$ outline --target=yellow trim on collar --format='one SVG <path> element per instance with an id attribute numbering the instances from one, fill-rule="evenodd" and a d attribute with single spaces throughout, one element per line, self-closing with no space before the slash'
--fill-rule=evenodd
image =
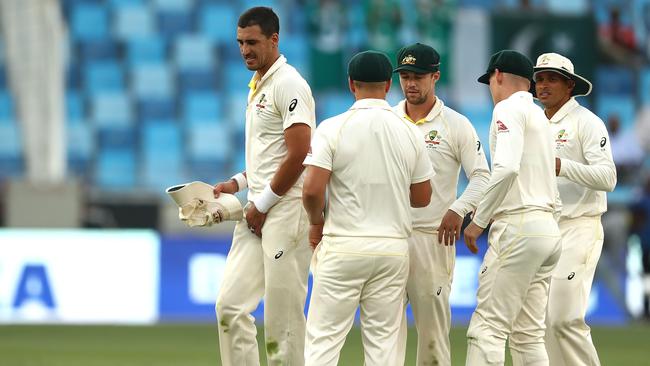
<path id="1" fill-rule="evenodd" d="M 256 88 L 259 81 L 258 75 L 256 72 L 253 77 L 251 79 L 248 84 L 248 86 L 254 93 L 256 90 Z"/>
<path id="2" fill-rule="evenodd" d="M 426 118 L 423 118 L 417 121 L 413 121 L 407 114 L 404 114 L 405 118 L 410 122 L 416 125 L 420 125 L 425 123 L 427 122 Z"/>

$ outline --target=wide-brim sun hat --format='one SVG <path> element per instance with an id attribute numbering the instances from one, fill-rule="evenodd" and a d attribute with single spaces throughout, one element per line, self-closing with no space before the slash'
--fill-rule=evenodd
<path id="1" fill-rule="evenodd" d="M 566 78 L 574 81 L 575 85 L 572 91 L 572 96 L 586 96 L 590 94 L 592 89 L 592 84 L 585 78 L 575 73 L 573 64 L 568 58 L 556 53 L 546 53 L 539 56 L 535 67 L 534 68 L 534 76 L 539 72 L 549 71 L 558 73 Z M 537 96 L 534 92 L 533 96 Z"/>

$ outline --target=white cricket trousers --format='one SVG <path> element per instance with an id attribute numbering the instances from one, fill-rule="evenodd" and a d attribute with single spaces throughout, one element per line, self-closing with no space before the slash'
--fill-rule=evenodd
<path id="1" fill-rule="evenodd" d="M 449 334 L 451 323 L 451 312 L 449 300 L 455 263 L 455 245 L 449 246 L 440 243 L 437 238 L 437 233 L 428 233 L 414 229 L 408 241 L 409 247 L 409 274 L 406 287 L 407 301 L 411 304 L 417 335 L 417 352 L 416 365 L 427 365 L 450 366 L 451 362 Z M 406 350 L 408 327 L 405 311 L 400 328 L 399 355 L 400 364 L 404 363 Z"/>
<path id="2" fill-rule="evenodd" d="M 216 304 L 221 359 L 224 366 L 256 366 L 260 363 L 254 318 L 251 314 L 264 297 L 264 326 L 267 360 L 269 365 L 299 366 L 304 364 L 304 352 L 305 324 L 304 307 L 306 298 L 309 267 L 312 251 L 308 243 L 308 220 L 300 199 L 285 199 L 278 203 L 269 211 L 263 228 L 261 239 L 249 231 L 245 220 L 238 222 L 234 231 L 232 246 L 226 261 L 224 276 Z"/>
<path id="3" fill-rule="evenodd" d="M 505 345 L 508 338 L 514 366 L 548 366 L 549 362 L 544 343 L 545 325 L 545 318 L 551 274 L 561 255 L 560 233 L 557 224 L 550 212 L 535 211 L 525 213 L 499 216 L 493 223 L 488 236 L 489 247 L 483 261 L 479 275 L 479 285 L 477 293 L 477 307 L 471 318 L 467 335 L 468 345 L 466 366 L 503 365 L 505 360 Z"/>
<path id="4" fill-rule="evenodd" d="M 601 254 L 603 243 L 603 228 L 601 224 L 600 216 L 561 220 L 559 224 L 562 240 L 562 253 L 558 264 L 553 273 L 551 281 L 547 317 L 546 345 L 551 366 L 599 366 L 600 362 L 590 334 L 590 327 L 584 322 L 591 288 L 597 264 Z"/>
<path id="5" fill-rule="evenodd" d="M 307 330 L 305 350 L 305 365 L 310 366 L 320 366 L 337 365 L 341 349 L 354 320 L 356 310 L 360 305 L 360 315 L 362 338 L 366 366 L 388 366 L 397 364 L 398 334 L 402 316 L 406 282 L 408 275 L 408 245 L 406 239 L 372 238 L 332 238 L 324 237 L 316 251 L 316 266 L 312 269 L 314 279 L 307 321 Z"/>

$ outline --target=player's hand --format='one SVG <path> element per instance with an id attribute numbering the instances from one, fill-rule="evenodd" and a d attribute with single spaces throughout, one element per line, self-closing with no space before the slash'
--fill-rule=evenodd
<path id="1" fill-rule="evenodd" d="M 226 182 L 221 182 L 216 184 L 213 189 L 214 197 L 218 198 L 220 193 L 224 193 L 233 194 L 238 192 L 238 186 L 236 182 L 232 179 Z"/>
<path id="2" fill-rule="evenodd" d="M 556 157 L 555 160 L 555 172 L 556 176 L 560 176 L 559 175 L 561 168 L 561 159 Z"/>
<path id="3" fill-rule="evenodd" d="M 455 241 L 460 239 L 461 229 L 463 221 L 463 218 L 451 209 L 447 211 L 447 212 L 442 219 L 438 231 L 438 239 L 439 243 L 449 246 L 454 245 Z"/>
<path id="4" fill-rule="evenodd" d="M 317 246 L 318 246 L 322 239 L 323 233 L 322 235 L 324 223 L 320 223 L 322 224 L 314 224 L 310 225 L 309 234 L 309 242 L 311 247 L 315 250 Z"/>
<path id="5" fill-rule="evenodd" d="M 474 254 L 478 253 L 477 239 L 480 236 L 484 229 L 477 225 L 472 221 L 466 228 L 464 231 L 464 239 L 465 243 L 470 251 Z"/>
<path id="6" fill-rule="evenodd" d="M 261 238 L 262 236 L 262 228 L 264 224 L 267 214 L 262 213 L 258 211 L 253 202 L 249 202 L 247 206 L 246 213 L 245 215 L 249 230 L 256 235 Z"/>

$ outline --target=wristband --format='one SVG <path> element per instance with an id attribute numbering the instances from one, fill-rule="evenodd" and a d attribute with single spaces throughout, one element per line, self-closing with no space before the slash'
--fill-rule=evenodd
<path id="1" fill-rule="evenodd" d="M 238 173 L 232 177 L 230 178 L 233 180 L 237 183 L 238 189 L 237 187 L 237 192 L 239 192 L 247 188 L 247 180 L 246 176 L 242 173 Z"/>
<path id="2" fill-rule="evenodd" d="M 269 184 L 267 184 L 261 194 L 253 201 L 258 211 L 262 213 L 267 213 L 269 209 L 277 203 L 282 197 L 274 193 Z"/>

